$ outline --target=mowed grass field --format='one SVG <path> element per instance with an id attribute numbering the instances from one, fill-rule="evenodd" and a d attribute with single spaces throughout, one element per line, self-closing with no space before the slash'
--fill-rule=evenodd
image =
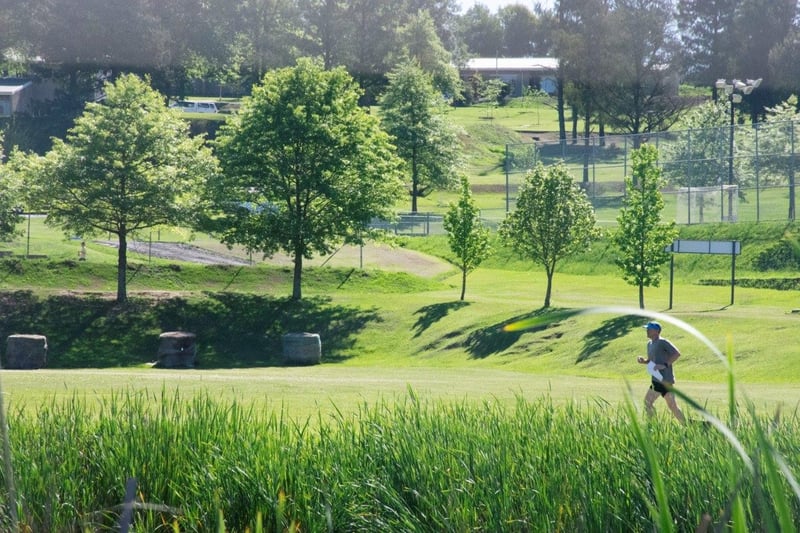
<path id="1" fill-rule="evenodd" d="M 316 367 L 282 367 L 257 361 L 249 368 L 227 368 L 216 359 L 203 363 L 204 345 L 200 344 L 200 370 L 172 371 L 148 367 L 155 354 L 140 353 L 141 364 L 97 364 L 113 346 L 96 346 L 99 354 L 91 358 L 90 369 L 51 369 L 3 372 L 3 386 L 9 402 L 33 406 L 53 396 L 65 399 L 74 395 L 102 398 L 122 389 L 143 389 L 155 395 L 164 389 L 211 393 L 229 398 L 285 406 L 291 415 L 301 420 L 321 411 L 347 410 L 363 401 L 406 396 L 410 389 L 432 398 L 475 400 L 550 397 L 556 402 L 619 402 L 625 398 L 628 382 L 641 395 L 649 382 L 643 368 L 633 361 L 644 352 L 646 338 L 640 326 L 647 320 L 635 308 L 637 290 L 618 278 L 608 250 L 601 244 L 585 256 L 564 263 L 554 279 L 553 305 L 556 310 L 628 306 L 630 316 L 615 310 L 572 317 L 539 330 L 513 334 L 500 331 L 506 323 L 540 313 L 546 279 L 540 269 L 500 250 L 468 278 L 466 302 L 458 301 L 460 274 L 446 262 L 448 254 L 444 237 L 410 239 L 369 249 L 387 258 L 417 247 L 432 262 L 409 265 L 420 277 L 401 272 L 377 274 L 377 263 L 360 270 L 358 252 L 316 260 L 305 274 L 304 295 L 314 305 L 363 310 L 364 324 L 351 332 L 326 331 L 322 339 L 323 365 Z M 646 289 L 648 312 L 663 312 L 698 329 L 723 352 L 732 346 L 736 376 L 747 395 L 762 409 L 797 408 L 797 399 L 793 393 L 800 376 L 800 361 L 790 340 L 799 324 L 797 292 L 737 287 L 733 306 L 730 286 L 698 285 L 700 278 L 729 279 L 727 258 L 677 257 L 671 309 L 668 271 L 660 288 Z M 222 270 L 208 266 L 183 264 L 133 253 L 129 287 L 132 297 L 191 297 L 201 309 L 207 292 L 255 293 L 280 300 L 290 294 L 290 269 L 256 258 L 253 266 Z M 0 276 L 2 290 L 28 289 L 43 294 L 115 293 L 115 248 L 89 242 L 89 261 L 64 268 L 56 266 L 77 256 L 78 241 L 66 238 L 33 217 L 30 242 L 25 234 L 11 247 L 16 254 L 49 252 L 47 260 L 21 260 L 23 274 Z M 680 328 L 667 324 L 664 334 L 679 346 L 684 354 L 676 368 L 679 384 L 709 407 L 726 407 L 726 366 L 704 344 Z M 214 248 L 211 237 L 164 229 L 156 235 L 163 240 L 189 241 L 198 246 Z M 740 257 L 738 277 L 760 276 Z M 59 345 L 51 345 L 52 358 L 58 360 Z M 223 345 L 225 341 L 208 339 L 200 329 L 201 339 Z M 217 246 L 217 252 L 237 253 Z M 33 270 L 33 265 L 57 265 Z"/>

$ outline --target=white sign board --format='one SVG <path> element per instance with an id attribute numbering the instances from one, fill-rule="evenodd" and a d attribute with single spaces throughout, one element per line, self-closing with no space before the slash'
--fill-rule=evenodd
<path id="1" fill-rule="evenodd" d="M 667 247 L 665 251 L 677 253 L 717 254 L 732 255 L 739 255 L 741 252 L 741 245 L 739 241 L 709 241 L 687 240 L 675 240 L 671 245 Z"/>

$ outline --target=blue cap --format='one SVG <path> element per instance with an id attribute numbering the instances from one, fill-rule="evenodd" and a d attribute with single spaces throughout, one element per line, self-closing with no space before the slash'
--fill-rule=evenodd
<path id="1" fill-rule="evenodd" d="M 648 322 L 645 326 L 642 327 L 648 330 L 654 329 L 655 330 L 661 331 L 662 327 L 661 327 L 660 323 L 659 323 L 655 321 L 650 321 L 652 322 Z"/>

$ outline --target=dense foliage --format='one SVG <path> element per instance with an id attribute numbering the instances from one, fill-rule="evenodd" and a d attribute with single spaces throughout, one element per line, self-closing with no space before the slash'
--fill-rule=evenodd
<path id="1" fill-rule="evenodd" d="M 457 258 L 456 264 L 461 271 L 462 275 L 461 292 L 460 299 L 464 300 L 466 288 L 466 280 L 468 273 L 478 267 L 491 252 L 489 229 L 482 224 L 479 211 L 472 196 L 467 178 L 462 178 L 461 183 L 462 188 L 457 203 L 452 203 L 444 217 L 443 223 L 448 235 L 448 242 L 451 250 Z"/>
<path id="2" fill-rule="evenodd" d="M 45 156 L 17 153 L 17 163 L 26 180 L 27 204 L 47 209 L 47 223 L 64 229 L 67 234 L 89 237 L 95 235 L 114 235 L 119 239 L 117 301 L 124 302 L 127 297 L 127 257 L 128 239 L 134 232 L 162 225 L 187 224 L 192 217 L 202 183 L 217 171 L 216 160 L 200 137 L 190 137 L 186 123 L 172 110 L 167 109 L 160 94 L 152 89 L 146 80 L 127 74 L 106 87 L 105 103 L 89 103 L 64 140 L 56 139 L 53 147 Z"/>
<path id="3" fill-rule="evenodd" d="M 670 254 L 666 249 L 677 235 L 674 221 L 670 223 L 662 222 L 662 215 L 664 201 L 660 191 L 662 184 L 661 169 L 656 166 L 658 151 L 654 145 L 645 145 L 633 152 L 633 159 L 631 176 L 626 178 L 626 195 L 623 206 L 617 219 L 619 226 L 614 235 L 614 242 L 620 252 L 615 262 L 619 267 L 625 280 L 630 284 L 638 288 L 639 304 L 640 308 L 644 308 L 644 287 L 659 286 L 662 274 L 661 266 L 669 260 Z"/>
<path id="4" fill-rule="evenodd" d="M 393 215 L 393 206 L 401 194 L 400 164 L 388 135 L 380 129 L 378 119 L 357 104 L 360 92 L 352 78 L 343 69 L 325 70 L 321 64 L 302 58 L 295 67 L 272 71 L 254 88 L 253 96 L 245 101 L 241 110 L 222 130 L 218 139 L 218 151 L 223 172 L 210 182 L 209 199 L 213 214 L 209 223 L 212 229 L 219 231 L 226 245 L 240 244 L 251 250 L 269 256 L 279 250 L 285 251 L 294 261 L 293 299 L 300 299 L 303 261 L 316 254 L 327 255 L 342 243 L 360 243 L 368 233 L 372 219 L 390 219 Z"/>
<path id="5" fill-rule="evenodd" d="M 585 251 L 599 234 L 593 209 L 584 192 L 578 188 L 562 164 L 545 168 L 540 162 L 528 174 L 520 190 L 515 208 L 502 223 L 499 234 L 521 257 L 529 259 L 545 268 L 547 283 L 543 307 L 549 307 L 552 290 L 552 280 L 558 263 L 568 257 Z"/>

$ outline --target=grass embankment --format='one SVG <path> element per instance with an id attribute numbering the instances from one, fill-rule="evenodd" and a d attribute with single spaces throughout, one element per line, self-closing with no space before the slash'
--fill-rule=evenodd
<path id="1" fill-rule="evenodd" d="M 637 327 L 644 319 L 634 316 L 586 315 L 557 323 L 541 331 L 510 334 L 499 330 L 505 323 L 540 312 L 545 280 L 542 270 L 501 247 L 468 279 L 467 302 L 457 301 L 459 277 L 455 269 L 433 280 L 404 273 L 338 268 L 310 268 L 304 275 L 304 302 L 290 302 L 291 269 L 260 264 L 246 267 L 205 266 L 132 257 L 128 275 L 132 303 L 119 309 L 107 295 L 115 290 L 115 249 L 91 245 L 89 262 L 58 258 L 75 254 L 74 240 L 61 249 L 52 244 L 51 260 L 6 259 L 1 263 L 0 288 L 28 290 L 4 297 L 4 322 L 0 334 L 41 331 L 50 339 L 50 368 L 138 366 L 154 360 L 158 332 L 179 329 L 197 332 L 203 368 L 236 368 L 280 365 L 281 334 L 290 331 L 316 331 L 322 336 L 326 361 L 347 366 L 458 368 L 490 369 L 549 375 L 570 375 L 609 379 L 639 376 L 641 370 L 629 362 L 643 350 L 644 336 Z M 800 364 L 786 338 L 800 317 L 790 312 L 798 306 L 796 291 L 736 287 L 734 306 L 730 306 L 730 257 L 685 255 L 676 257 L 672 315 L 695 326 L 723 348 L 730 339 L 736 348 L 738 376 L 748 382 L 792 383 L 800 376 Z M 635 304 L 637 290 L 620 280 L 613 264 L 613 250 L 602 240 L 584 255 L 565 262 L 555 276 L 553 302 L 556 309 Z M 779 240 L 785 227 L 764 225 L 686 227 L 684 238 L 742 239 L 743 255 L 737 258 L 737 280 L 791 279 L 790 272 L 760 272 L 752 265 Z M 716 381 L 720 368 L 706 349 L 680 330 L 665 331 L 684 351 L 679 377 L 687 381 Z M 444 237 L 409 239 L 404 245 L 449 258 Z M 666 312 L 670 300 L 668 275 L 660 288 L 646 289 L 648 308 Z"/>

